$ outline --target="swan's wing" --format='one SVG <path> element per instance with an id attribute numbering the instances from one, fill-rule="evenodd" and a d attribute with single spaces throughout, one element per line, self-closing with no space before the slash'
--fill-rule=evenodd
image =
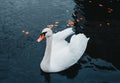
<path id="1" fill-rule="evenodd" d="M 51 69 L 52 67 L 54 71 L 60 71 L 65 69 L 71 66 L 77 62 L 81 57 L 85 51 L 86 47 L 87 47 L 87 43 L 89 39 L 90 38 L 88 38 L 83 34 L 79 34 L 77 35 L 73 35 L 70 41 L 70 43 L 66 43 L 66 45 L 64 41 L 60 41 L 55 44 L 54 45 L 52 49 L 52 53 L 51 56 L 52 54 L 51 62 L 52 66 L 51 64 Z M 60 50 L 57 50 L 58 49 Z"/>
<path id="2" fill-rule="evenodd" d="M 52 48 L 52 50 L 55 50 L 59 48 L 59 51 L 63 50 L 63 48 L 67 47 L 69 43 L 65 40 L 66 38 L 74 33 L 72 29 L 73 28 L 68 28 L 62 31 L 60 31 L 55 34 L 53 34 Z"/>
<path id="3" fill-rule="evenodd" d="M 73 32 L 72 28 L 67 28 L 67 29 L 60 31 L 54 34 L 53 35 L 55 40 L 64 40 L 69 36 L 75 33 Z"/>
<path id="4" fill-rule="evenodd" d="M 75 61 L 79 60 L 81 56 L 82 56 L 86 49 L 89 38 L 88 38 L 83 34 L 79 34 L 77 35 L 73 35 L 70 41 L 69 45 L 69 49 L 72 54 L 74 54 L 74 57 Z"/>

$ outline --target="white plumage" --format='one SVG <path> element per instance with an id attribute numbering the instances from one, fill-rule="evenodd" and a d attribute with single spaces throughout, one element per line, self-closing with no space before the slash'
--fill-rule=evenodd
<path id="1" fill-rule="evenodd" d="M 47 28 L 43 29 L 42 33 L 47 33 L 45 34 L 46 40 L 46 47 L 45 54 L 42 61 L 40 65 L 41 69 L 45 72 L 57 72 L 62 71 L 68 68 L 73 65 L 78 61 L 85 51 L 85 49 L 86 49 L 89 38 L 87 38 L 84 34 L 80 34 L 80 33 L 76 35 L 74 33 L 72 29 L 73 28 L 68 28 L 62 31 L 58 32 L 54 34 L 53 34 L 51 29 L 50 28 Z M 71 34 L 72 36 L 69 43 L 65 39 L 70 36 Z M 40 42 L 41 41 L 39 37 L 38 42 Z"/>

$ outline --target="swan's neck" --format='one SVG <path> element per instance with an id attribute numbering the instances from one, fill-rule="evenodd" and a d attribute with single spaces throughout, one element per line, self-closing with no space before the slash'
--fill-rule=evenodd
<path id="1" fill-rule="evenodd" d="M 44 61 L 48 63 L 50 63 L 51 54 L 52 48 L 52 36 L 48 37 L 46 39 L 46 48 L 44 57 Z"/>

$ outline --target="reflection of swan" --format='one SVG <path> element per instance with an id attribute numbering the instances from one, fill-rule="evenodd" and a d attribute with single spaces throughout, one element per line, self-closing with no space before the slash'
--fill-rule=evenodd
<path id="1" fill-rule="evenodd" d="M 72 29 L 73 28 L 69 28 L 54 34 L 52 32 L 51 28 L 45 28 L 44 30 L 43 28 L 42 34 L 40 36 L 37 41 L 39 42 L 46 37 L 46 49 L 45 54 L 42 61 L 40 65 L 41 69 L 45 72 L 58 72 L 64 70 L 68 68 L 77 62 L 83 54 L 86 48 L 88 40 L 89 40 L 89 38 L 85 38 L 87 37 L 83 34 L 72 35 L 71 39 L 69 44 L 65 39 L 69 36 L 75 33 L 74 32 Z"/>

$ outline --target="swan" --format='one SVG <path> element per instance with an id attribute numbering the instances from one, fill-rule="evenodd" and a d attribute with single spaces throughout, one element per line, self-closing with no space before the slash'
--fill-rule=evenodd
<path id="1" fill-rule="evenodd" d="M 88 38 L 83 34 L 80 33 L 76 35 L 77 34 L 73 34 L 76 32 L 74 32 L 72 27 L 68 28 L 64 30 L 60 31 L 56 33 L 54 33 L 52 32 L 52 28 L 47 28 L 43 29 L 41 35 L 40 33 L 40 37 L 37 40 L 37 42 L 41 42 L 45 37 L 46 39 L 46 48 L 44 56 L 40 64 L 40 67 L 42 71 L 49 73 L 55 72 L 59 72 L 65 70 L 75 64 L 81 57 L 85 51 L 85 49 L 86 49 L 89 38 Z M 70 36 L 71 34 L 72 36 L 69 43 L 65 39 Z"/>

